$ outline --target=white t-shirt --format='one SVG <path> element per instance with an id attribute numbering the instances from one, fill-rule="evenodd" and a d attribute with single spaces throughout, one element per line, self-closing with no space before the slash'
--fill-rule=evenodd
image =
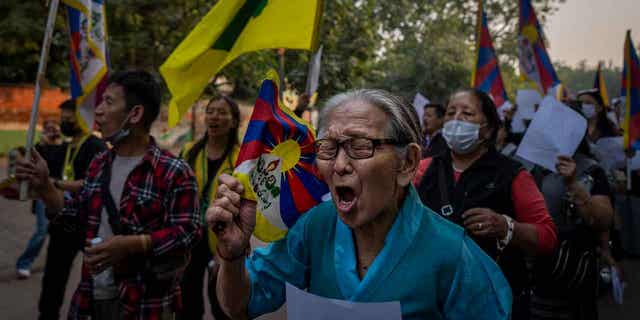
<path id="1" fill-rule="evenodd" d="M 110 184 L 109 189 L 115 204 L 118 209 L 126 180 L 133 169 L 140 163 L 142 156 L 128 157 L 116 156 L 112 164 Z M 115 281 L 113 273 L 113 269 L 110 266 L 101 273 L 94 276 L 94 299 L 99 300 L 106 300 L 118 297 L 118 287 Z M 104 207 L 101 213 L 101 218 L 99 226 L 98 235 L 105 241 L 113 236 L 113 231 L 109 222 L 109 216 L 107 211 Z"/>

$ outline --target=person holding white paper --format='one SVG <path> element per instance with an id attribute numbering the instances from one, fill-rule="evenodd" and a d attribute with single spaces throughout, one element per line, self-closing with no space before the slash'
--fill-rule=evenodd
<path id="1" fill-rule="evenodd" d="M 589 145 L 585 136 L 574 156 L 558 156 L 555 173 L 547 171 L 542 181 L 541 189 L 553 220 L 558 227 L 559 248 L 551 256 L 538 258 L 534 269 L 534 287 L 532 299 L 532 319 L 597 319 L 597 289 L 599 270 L 598 254 L 611 258 L 608 242 L 605 240 L 607 250 L 597 250 L 603 236 L 608 240 L 608 232 L 613 219 L 612 194 L 605 172 L 596 162 L 589 149 Z"/>
<path id="2" fill-rule="evenodd" d="M 207 221 L 211 227 L 225 224 L 222 230 L 217 228 L 220 269 L 217 280 L 217 296 L 224 311 L 232 318 L 253 318 L 261 314 L 274 311 L 285 302 L 285 282 L 319 296 L 356 302 L 400 302 L 403 319 L 509 319 L 512 300 L 510 287 L 496 264 L 467 236 L 462 228 L 445 220 L 424 206 L 411 183 L 420 159 L 421 130 L 415 111 L 398 97 L 384 91 L 363 89 L 340 94 L 330 99 L 324 107 L 316 148 L 318 170 L 331 190 L 332 201 L 323 202 L 300 217 L 284 238 L 254 252 L 249 258 L 245 260 L 256 219 L 255 204 L 240 199 L 243 189 L 239 181 L 227 175 L 221 177 L 216 199 L 207 212 Z"/>
<path id="3" fill-rule="evenodd" d="M 600 138 L 620 136 L 620 131 L 616 124 L 608 118 L 606 109 L 604 105 L 604 102 L 600 94 L 598 89 L 591 89 L 587 90 L 579 91 L 577 98 L 582 104 L 581 110 L 583 114 L 588 120 L 588 135 L 591 142 L 596 143 Z"/>

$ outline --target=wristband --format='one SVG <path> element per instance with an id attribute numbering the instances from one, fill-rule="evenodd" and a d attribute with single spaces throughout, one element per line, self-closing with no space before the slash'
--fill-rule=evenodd
<path id="1" fill-rule="evenodd" d="M 510 217 L 506 215 L 502 215 L 505 219 L 507 223 L 507 232 L 506 237 L 497 241 L 497 246 L 500 251 L 504 250 L 508 244 L 509 244 L 513 237 L 514 229 L 514 220 Z"/>

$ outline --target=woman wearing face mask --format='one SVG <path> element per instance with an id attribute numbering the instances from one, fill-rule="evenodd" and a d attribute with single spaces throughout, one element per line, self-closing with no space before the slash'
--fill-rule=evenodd
<path id="1" fill-rule="evenodd" d="M 238 153 L 238 129 L 240 118 L 239 106 L 230 98 L 224 96 L 219 99 L 212 99 L 206 107 L 205 112 L 206 131 L 203 137 L 196 142 L 186 145 L 181 156 L 186 160 L 194 171 L 197 179 L 202 220 L 210 201 L 214 200 L 220 174 L 225 173 L 232 173 Z M 213 233 L 209 233 L 208 239 L 204 238 L 193 248 L 191 259 L 186 269 L 182 283 L 183 302 L 184 308 L 178 319 L 201 319 L 204 313 L 203 290 L 203 280 L 205 271 L 212 258 L 215 251 L 216 239 Z M 226 317 L 220 310 L 212 288 L 209 295 L 213 313 L 216 319 L 225 319 Z M 211 287 L 215 289 L 215 276 L 217 268 L 210 270 Z M 203 234 L 207 234 L 207 230 L 203 230 Z"/>
<path id="2" fill-rule="evenodd" d="M 487 94 L 474 90 L 463 90 L 452 95 L 446 109 L 445 122 L 442 133 L 450 149 L 441 155 L 422 160 L 414 182 L 425 205 L 449 220 L 464 227 L 481 248 L 498 263 L 510 284 L 513 292 L 513 309 L 512 319 L 528 319 L 528 282 L 529 276 L 524 257 L 551 254 L 557 243 L 556 229 L 546 207 L 544 200 L 531 175 L 516 162 L 500 154 L 495 147 L 497 133 L 500 121 L 495 105 Z"/>
<path id="3" fill-rule="evenodd" d="M 620 136 L 620 131 L 616 124 L 607 117 L 607 111 L 604 106 L 604 102 L 597 89 L 588 89 L 590 90 L 585 90 L 578 93 L 578 99 L 582 104 L 581 111 L 588 120 L 588 138 L 590 142 L 595 143 L 601 138 Z"/>

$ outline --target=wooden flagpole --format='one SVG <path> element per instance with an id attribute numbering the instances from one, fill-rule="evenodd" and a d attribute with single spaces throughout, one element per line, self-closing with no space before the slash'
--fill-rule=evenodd
<path id="1" fill-rule="evenodd" d="M 30 117 L 29 127 L 27 132 L 26 149 L 26 159 L 31 159 L 33 143 L 38 116 L 39 108 L 39 104 L 41 92 L 41 88 L 45 78 L 46 69 L 49 53 L 59 2 L 59 0 L 51 0 L 49 7 L 49 12 L 47 20 L 44 38 L 42 46 L 35 86 L 35 90 Z M 28 182 L 24 181 L 20 184 L 20 200 L 27 200 Z"/>

